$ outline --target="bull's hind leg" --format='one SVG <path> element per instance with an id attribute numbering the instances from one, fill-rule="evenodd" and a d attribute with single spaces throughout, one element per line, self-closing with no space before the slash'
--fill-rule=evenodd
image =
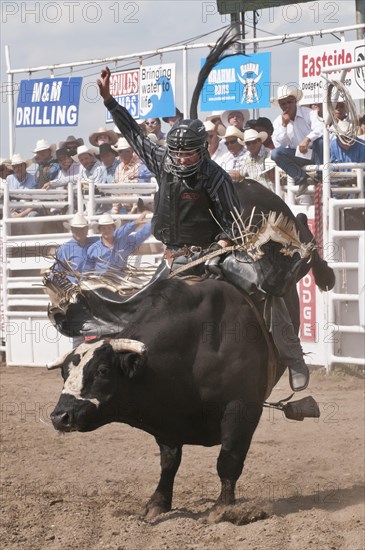
<path id="1" fill-rule="evenodd" d="M 240 400 L 236 400 L 227 404 L 224 413 L 221 424 L 221 432 L 222 444 L 217 463 L 217 469 L 221 482 L 221 492 L 216 505 L 225 505 L 234 504 L 235 500 L 235 489 L 236 483 L 242 472 L 246 456 L 249 449 L 252 438 L 262 413 L 262 405 L 257 403 L 252 403 L 245 404 Z"/>
<path id="2" fill-rule="evenodd" d="M 149 500 L 146 506 L 146 512 L 145 516 L 148 520 L 152 519 L 161 513 L 165 513 L 171 510 L 173 491 L 173 487 L 175 476 L 177 472 L 181 461 L 182 451 L 182 447 L 180 446 L 173 447 L 161 443 L 157 440 L 160 450 L 161 476 L 157 487 L 154 493 Z"/>

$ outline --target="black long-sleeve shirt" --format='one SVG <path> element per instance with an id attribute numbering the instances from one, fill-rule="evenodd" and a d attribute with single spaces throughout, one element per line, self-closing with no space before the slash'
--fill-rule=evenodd
<path id="1" fill-rule="evenodd" d="M 196 177 L 201 179 L 204 188 L 215 206 L 215 210 L 214 214 L 219 224 L 229 238 L 233 233 L 232 226 L 233 220 L 231 214 L 235 209 L 240 210 L 239 200 L 230 177 L 222 168 L 213 161 L 209 159 L 205 159 L 198 169 Z M 144 135 L 143 131 L 125 108 L 119 105 L 115 99 L 111 98 L 104 104 L 110 112 L 116 125 L 139 157 L 140 157 L 147 167 L 155 176 L 159 185 L 161 185 L 162 175 L 165 170 L 165 162 L 166 152 L 165 148 L 157 145 Z M 224 237 L 221 233 L 218 237 Z"/>

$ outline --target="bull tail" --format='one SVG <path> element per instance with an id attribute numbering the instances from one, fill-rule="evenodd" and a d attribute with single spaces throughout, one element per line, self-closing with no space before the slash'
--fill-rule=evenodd
<path id="1" fill-rule="evenodd" d="M 308 265 L 308 269 L 311 268 L 316 285 L 323 291 L 328 291 L 334 288 L 335 282 L 335 274 L 332 268 L 328 264 L 320 255 L 317 249 L 313 249 L 311 260 Z M 312 242 L 316 243 L 314 237 L 309 228 L 306 214 L 301 213 L 296 216 L 301 241 L 305 243 Z M 306 273 L 302 273 L 300 278 Z"/>

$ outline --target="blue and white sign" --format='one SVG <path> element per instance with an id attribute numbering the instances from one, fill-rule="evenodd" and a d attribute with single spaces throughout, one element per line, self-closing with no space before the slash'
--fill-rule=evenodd
<path id="1" fill-rule="evenodd" d="M 271 53 L 259 53 L 250 55 L 237 54 L 224 59 L 213 68 L 203 86 L 200 98 L 201 100 L 201 111 L 205 112 L 214 110 L 245 109 L 263 108 L 270 107 L 270 82 L 271 78 L 270 69 Z M 206 60 L 202 59 L 202 66 Z"/>
<path id="2" fill-rule="evenodd" d="M 55 78 L 31 80 L 21 80 L 16 112 L 15 126 L 20 127 L 53 126 L 77 126 L 78 122 L 78 112 L 81 89 L 82 77 L 74 77 L 70 78 Z"/>
<path id="3" fill-rule="evenodd" d="M 176 68 L 175 64 L 163 64 L 159 65 L 140 67 L 140 118 L 146 118 L 150 117 L 157 118 L 167 117 L 175 115 L 175 78 Z"/>

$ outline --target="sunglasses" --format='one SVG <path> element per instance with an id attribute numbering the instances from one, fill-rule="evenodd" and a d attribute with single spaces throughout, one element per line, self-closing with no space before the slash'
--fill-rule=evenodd
<path id="1" fill-rule="evenodd" d="M 149 125 L 154 125 L 158 124 L 158 121 L 146 121 L 146 124 Z"/>
<path id="2" fill-rule="evenodd" d="M 228 141 L 226 139 L 225 143 L 227 146 L 230 145 L 236 144 L 238 140 L 236 139 Z"/>

